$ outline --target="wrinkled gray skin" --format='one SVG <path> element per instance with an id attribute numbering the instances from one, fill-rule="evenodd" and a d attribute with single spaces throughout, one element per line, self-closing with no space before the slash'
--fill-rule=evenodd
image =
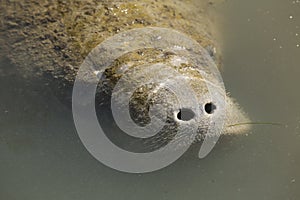
<path id="1" fill-rule="evenodd" d="M 148 0 L 140 1 L 107 1 L 103 2 L 94 0 L 78 1 L 53 1 L 45 0 L 37 1 L 33 0 L 29 1 L 22 0 L 18 1 L 5 0 L 1 3 L 0 34 L 1 52 L 19 67 L 20 74 L 27 78 L 41 78 L 46 80 L 56 93 L 66 102 L 70 100 L 72 87 L 80 66 L 89 52 L 106 39 L 124 31 L 146 27 L 164 27 L 173 29 L 183 33 L 200 44 L 212 58 L 217 65 L 221 65 L 217 49 L 212 34 L 212 25 L 203 11 L 211 5 L 214 1 L 188 1 L 184 2 L 175 0 L 153 1 Z M 219 114 L 218 109 L 223 106 L 215 104 L 211 113 L 205 112 L 205 105 L 211 102 L 211 95 L 207 87 L 207 82 L 221 84 L 220 80 L 213 77 L 209 80 L 204 79 L 201 73 L 194 69 L 200 66 L 194 66 L 186 60 L 184 56 L 163 50 L 142 50 L 129 53 L 111 62 L 109 69 L 103 71 L 104 75 L 99 85 L 96 104 L 100 106 L 109 104 L 110 95 L 115 85 L 124 73 L 124 65 L 128 68 L 136 68 L 137 74 L 141 66 L 148 64 L 162 63 L 167 64 L 183 76 L 186 77 L 187 83 L 193 90 L 198 101 L 197 105 L 202 111 L 202 121 L 198 122 L 191 120 L 179 120 L 178 113 L 182 108 L 177 106 L 176 99 L 169 91 L 162 89 L 157 85 L 148 85 L 138 88 L 133 95 L 130 103 L 131 115 L 135 122 L 143 126 L 150 122 L 149 115 L 149 106 L 157 104 L 163 105 L 167 111 L 167 121 L 169 125 L 164 128 L 162 140 L 171 137 L 180 123 L 197 123 L 200 138 L 205 133 L 212 116 Z M 235 126 L 231 125 L 249 121 L 236 102 L 228 96 L 223 87 L 216 87 L 216 91 L 225 95 L 225 123 L 222 130 L 222 134 L 235 134 L 244 133 L 249 129 L 249 125 Z M 164 115 L 158 111 L 157 117 Z M 118 102 L 123 105 L 121 97 Z M 129 79 L 127 83 L 133 83 Z M 126 83 L 123 89 L 126 90 Z M 81 81 L 90 81 L 86 79 Z M 185 44 L 177 44 L 181 46 Z"/>

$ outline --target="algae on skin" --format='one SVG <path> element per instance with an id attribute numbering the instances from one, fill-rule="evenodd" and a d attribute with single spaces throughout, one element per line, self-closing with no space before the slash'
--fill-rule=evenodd
<path id="1" fill-rule="evenodd" d="M 211 49 L 215 46 L 208 30 L 210 22 L 207 18 L 200 13 L 200 9 L 194 7 L 192 1 L 167 0 L 161 1 L 146 0 L 142 1 L 125 0 L 121 1 L 107 1 L 87 0 L 83 1 L 77 0 L 61 0 L 57 1 L 43 0 L 29 0 L 11 1 L 7 0 L 0 7 L 1 19 L 0 37 L 5 39 L 1 43 L 6 54 L 13 63 L 17 64 L 22 75 L 26 77 L 48 75 L 47 77 L 58 79 L 64 85 L 72 85 L 76 75 L 78 68 L 87 54 L 96 46 L 107 38 L 117 33 L 131 29 L 151 26 L 172 28 L 187 34 L 192 38 L 196 40 L 204 47 Z"/>

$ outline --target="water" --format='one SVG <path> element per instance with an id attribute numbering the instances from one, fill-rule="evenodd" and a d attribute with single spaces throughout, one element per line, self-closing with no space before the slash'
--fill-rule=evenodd
<path id="1" fill-rule="evenodd" d="M 299 76 L 300 48 L 296 46 L 300 43 L 300 5 L 299 1 L 259 0 L 249 1 L 229 0 L 214 6 L 219 16 L 214 18 L 219 28 L 219 39 L 222 43 L 222 51 L 224 67 L 222 74 L 226 87 L 240 103 L 254 121 L 280 122 L 287 125 L 282 127 L 270 126 L 255 126 L 247 136 L 223 137 L 208 157 L 202 160 L 197 159 L 199 146 L 195 145 L 182 157 L 172 165 L 159 171 L 147 174 L 127 174 L 115 171 L 101 164 L 90 155 L 79 140 L 73 122 L 71 110 L 58 100 L 41 80 L 27 80 L 20 77 L 12 65 L 5 59 L 1 59 L 0 92 L 0 199 L 75 199 L 173 199 L 203 199 L 207 200 L 226 199 L 271 199 L 299 199 L 300 175 L 299 171 L 300 161 L 300 108 L 298 86 L 300 82 Z"/>

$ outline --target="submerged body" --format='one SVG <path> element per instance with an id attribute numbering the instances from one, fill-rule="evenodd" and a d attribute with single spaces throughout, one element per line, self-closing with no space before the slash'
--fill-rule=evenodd
<path id="1" fill-rule="evenodd" d="M 96 105 L 104 109 L 109 105 L 116 85 L 125 73 L 129 70 L 130 77 L 135 79 L 137 74 L 147 72 L 143 80 L 138 81 L 139 85 L 133 93 L 129 103 L 131 118 L 142 127 L 150 123 L 149 111 L 152 105 L 163 105 L 167 113 L 166 119 L 168 123 L 161 133 L 163 143 L 167 142 L 167 138 L 172 137 L 179 123 L 197 123 L 199 135 L 205 135 L 209 126 L 207 121 L 212 120 L 214 115 L 218 115 L 218 108 L 224 107 L 225 121 L 222 130 L 222 134 L 235 134 L 244 132 L 250 128 L 246 125 L 236 127 L 230 125 L 249 121 L 246 116 L 232 99 L 228 97 L 220 79 L 209 70 L 212 62 L 220 64 L 218 52 L 211 29 L 211 21 L 191 2 L 183 2 L 175 0 L 155 1 L 117 1 L 101 2 L 93 0 L 81 1 L 27 1 L 23 0 L 18 2 L 6 1 L 1 7 L 1 25 L 2 51 L 6 52 L 8 58 L 19 67 L 20 73 L 27 78 L 35 77 L 46 78 L 57 93 L 67 101 L 71 98 L 72 87 L 81 64 L 89 53 L 100 44 L 116 34 L 121 34 L 126 31 L 138 28 L 155 27 L 165 28 L 178 31 L 186 35 L 201 46 L 199 57 L 204 56 L 198 65 L 190 61 L 187 54 L 179 48 L 186 49 L 186 44 L 179 43 L 170 49 L 152 48 L 142 48 L 125 53 L 114 60 L 111 60 L 108 68 L 91 71 L 96 75 L 99 70 L 103 73 L 97 90 Z M 150 66 L 157 66 L 162 63 L 161 68 L 155 68 L 155 77 L 167 73 L 163 70 L 166 65 L 186 79 L 186 83 L 193 89 L 197 103 L 196 107 L 201 110 L 202 121 L 190 121 L 188 115 L 193 115 L 193 110 L 188 108 L 186 113 L 184 107 L 177 105 L 176 97 L 166 90 L 161 89 L 165 79 L 161 78 L 162 84 L 148 84 L 140 86 L 141 82 L 149 77 L 153 70 Z M 133 85 L 135 80 L 129 78 L 123 82 L 123 87 L 116 91 L 116 94 L 121 94 Z M 211 99 L 212 92 L 224 95 L 224 105 L 219 105 Z M 116 95 L 116 103 L 121 106 L 127 102 L 121 96 Z M 87 82 L 92 80 L 90 75 L 80 80 Z M 207 83 L 213 83 L 214 88 L 208 90 Z M 177 75 L 167 77 L 175 82 Z M 159 119 L 163 113 L 158 110 L 156 115 Z M 166 34 L 162 41 L 168 40 Z M 205 56 L 212 57 L 207 61 Z M 205 78 L 203 73 L 208 74 Z M 178 87 L 182 90 L 186 89 Z"/>

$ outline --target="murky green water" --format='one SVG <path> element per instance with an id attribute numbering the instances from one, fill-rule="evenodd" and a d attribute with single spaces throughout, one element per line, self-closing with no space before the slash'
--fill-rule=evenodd
<path id="1" fill-rule="evenodd" d="M 135 175 L 118 172 L 103 165 L 89 154 L 80 141 L 74 126 L 71 110 L 61 103 L 43 82 L 36 80 L 26 80 L 19 77 L 14 68 L 6 59 L 1 60 L 0 94 L 0 199 L 31 199 L 101 199 L 105 200 L 122 199 L 202 199 L 206 200 L 227 199 L 264 199 L 268 200 L 299 199 L 300 175 L 299 171 L 300 161 L 300 95 L 298 87 L 300 83 L 300 2 L 272 0 L 254 1 L 229 0 L 224 3 L 215 5 L 219 17 L 215 17 L 215 21 L 218 25 L 222 45 L 224 69 L 222 73 L 226 87 L 245 109 L 254 121 L 280 122 L 287 125 L 286 127 L 267 126 L 255 126 L 247 136 L 223 137 L 208 157 L 202 160 L 197 159 L 199 146 L 195 145 L 182 157 L 172 165 L 159 171 L 147 174 Z"/>

